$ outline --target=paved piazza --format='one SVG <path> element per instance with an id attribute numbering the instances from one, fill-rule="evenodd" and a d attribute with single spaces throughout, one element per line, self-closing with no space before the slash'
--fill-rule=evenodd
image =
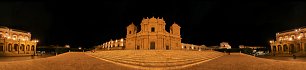
<path id="1" fill-rule="evenodd" d="M 306 69 L 306 62 L 296 62 L 288 61 L 276 60 L 261 58 L 256 57 L 238 53 L 232 53 L 229 55 L 220 52 L 210 51 L 194 51 L 172 50 L 129 50 L 118 50 L 114 51 L 98 51 L 94 53 L 88 52 L 70 52 L 50 57 L 37 59 L 20 61 L 4 62 L 0 62 L 0 70 L 138 70 L 142 69 L 163 70 L 171 69 L 178 70 L 302 70 Z"/>
<path id="2" fill-rule="evenodd" d="M 185 67 L 191 66 L 205 61 L 210 60 L 215 58 L 220 57 L 224 55 L 224 53 L 212 51 L 193 51 L 173 50 L 119 50 L 117 51 L 103 51 L 95 53 L 91 53 L 90 55 L 92 55 L 97 58 L 99 58 L 103 60 L 108 60 L 112 62 L 112 63 L 117 62 L 115 63 L 120 63 L 120 65 L 128 66 L 133 68 L 148 69 L 179 69 Z"/>

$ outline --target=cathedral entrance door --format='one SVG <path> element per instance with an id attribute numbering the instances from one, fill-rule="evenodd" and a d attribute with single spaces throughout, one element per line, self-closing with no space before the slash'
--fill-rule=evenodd
<path id="1" fill-rule="evenodd" d="M 155 49 L 155 42 L 151 42 L 150 45 L 150 49 Z"/>
<path id="2" fill-rule="evenodd" d="M 166 50 L 170 50 L 170 48 L 167 44 L 166 49 Z"/>
<path id="3" fill-rule="evenodd" d="M 140 46 L 137 46 L 136 49 L 139 50 L 140 48 Z"/>

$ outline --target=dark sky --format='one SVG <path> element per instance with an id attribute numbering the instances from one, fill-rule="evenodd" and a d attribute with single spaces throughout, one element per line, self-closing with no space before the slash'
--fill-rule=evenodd
<path id="1" fill-rule="evenodd" d="M 208 46 L 217 45 L 221 42 L 225 41 L 234 47 L 238 47 L 238 45 L 249 45 L 268 46 L 268 41 L 275 38 L 275 33 L 277 32 L 306 26 L 306 2 L 296 2 L 292 1 L 280 2 L 251 2 L 229 1 L 179 1 L 175 0 L 169 1 L 160 1 L 140 2 L 126 0 L 126 1 L 106 1 L 88 2 L 84 1 L 70 2 L 57 2 L 53 1 L 39 2 L 26 2 L 22 1 L 10 2 L 0 2 L 0 25 L 32 32 L 32 38 L 36 38 L 40 40 L 39 45 L 61 45 L 68 44 L 74 47 L 91 47 L 113 39 L 125 38 L 126 32 L 126 26 L 133 22 L 137 25 L 140 25 L 140 21 L 145 17 L 163 17 L 167 23 L 166 27 L 168 32 L 171 24 L 175 22 L 181 26 L 181 35 L 183 43 L 204 44 Z"/>

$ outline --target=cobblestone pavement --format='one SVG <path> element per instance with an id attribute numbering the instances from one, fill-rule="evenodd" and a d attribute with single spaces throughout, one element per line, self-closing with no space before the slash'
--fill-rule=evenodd
<path id="1" fill-rule="evenodd" d="M 176 50 L 122 50 L 118 51 L 101 51 L 93 53 L 86 53 L 89 55 L 95 58 L 110 62 L 116 64 L 125 66 L 133 68 L 144 69 L 156 69 L 160 70 L 169 69 L 178 69 L 191 66 L 197 64 L 201 63 L 220 57 L 224 55 L 224 53 L 213 51 L 194 51 Z"/>
<path id="2" fill-rule="evenodd" d="M 292 56 L 256 56 L 260 58 L 265 58 L 277 60 L 291 61 L 302 62 L 306 62 L 306 57 L 304 56 L 299 56 L 294 59 Z"/>
<path id="3" fill-rule="evenodd" d="M 138 70 L 138 68 L 133 68 L 116 64 L 111 63 L 100 59 L 95 58 L 84 53 L 70 52 L 69 53 L 65 53 L 57 56 L 45 58 L 29 60 L 21 61 L 4 62 L 0 62 L 0 70 Z M 235 53 L 230 54 L 232 55 L 225 55 L 215 59 L 205 62 L 201 63 L 191 66 L 179 69 L 177 70 L 305 70 L 306 68 L 306 62 L 294 62 L 290 61 L 274 60 L 256 57 L 243 54 Z"/>
<path id="4" fill-rule="evenodd" d="M 0 62 L 0 70 L 138 70 L 136 69 L 135 69 L 127 67 L 114 64 L 107 62 L 94 58 L 91 57 L 85 54 L 86 53 L 68 52 L 70 53 L 65 53 L 60 55 L 46 58 L 35 59 L 31 60 L 20 61 L 4 62 Z"/>
<path id="5" fill-rule="evenodd" d="M 306 68 L 306 63 L 304 62 L 294 62 L 290 61 L 274 60 L 269 59 L 261 58 L 256 57 L 247 55 L 245 54 L 234 53 L 230 55 L 226 55 L 216 59 L 203 63 L 189 67 L 187 67 L 180 70 L 305 70 Z"/>

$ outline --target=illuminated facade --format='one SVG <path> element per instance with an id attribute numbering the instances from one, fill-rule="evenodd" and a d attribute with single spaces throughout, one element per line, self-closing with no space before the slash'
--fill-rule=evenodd
<path id="1" fill-rule="evenodd" d="M 23 31 L 14 29 L 12 29 L 5 27 L 0 27 L 0 52 L 1 56 L 13 56 L 28 55 L 32 55 L 36 53 L 35 50 L 36 52 L 36 45 L 38 41 L 39 40 L 31 40 L 31 34 L 28 32 Z"/>
<path id="2" fill-rule="evenodd" d="M 174 23 L 170 26 L 170 32 L 167 32 L 165 26 L 166 24 L 163 18 L 153 18 L 155 17 L 150 18 L 146 17 L 148 18 L 143 18 L 143 19 L 140 25 L 141 25 L 141 30 L 138 31 L 137 27 L 132 23 L 131 24 L 127 26 L 127 33 L 126 38 L 123 38 L 115 40 L 111 40 L 100 45 L 96 46 L 95 46 L 97 50 L 115 50 L 119 49 L 128 50 L 203 50 L 208 48 L 204 45 L 197 45 L 181 43 L 180 28 L 181 28 L 178 24 Z"/>
<path id="3" fill-rule="evenodd" d="M 220 44 L 220 48 L 223 49 L 223 48 L 230 49 L 231 49 L 231 46 L 227 43 L 229 42 L 221 42 Z"/>
<path id="4" fill-rule="evenodd" d="M 111 40 L 100 45 L 96 46 L 96 49 L 101 50 L 118 50 L 125 49 L 125 40 L 122 38 L 123 39 Z"/>
<path id="5" fill-rule="evenodd" d="M 127 27 L 126 44 L 126 49 L 131 50 L 168 50 L 173 49 L 171 50 L 177 49 L 181 49 L 181 43 L 180 30 L 180 26 L 175 23 L 174 22 L 170 28 L 170 32 L 167 32 L 165 29 L 166 22 L 162 19 L 164 18 L 157 18 L 151 17 L 153 18 L 144 18 L 141 23 L 141 29 L 138 33 L 137 27 L 132 23 Z"/>
<path id="6" fill-rule="evenodd" d="M 185 50 L 200 50 L 198 51 L 204 50 L 208 50 L 210 48 L 208 48 L 204 45 L 196 45 L 192 44 L 182 43 L 182 49 Z"/>
<path id="7" fill-rule="evenodd" d="M 300 29 L 296 29 L 288 31 L 280 32 L 281 33 L 276 33 L 276 41 L 270 41 L 271 51 L 272 53 L 281 54 L 286 54 L 290 53 L 289 54 L 301 52 L 305 52 L 306 50 L 306 28 L 298 28 Z"/>
<path id="8" fill-rule="evenodd" d="M 246 48 L 257 49 L 262 48 L 266 48 L 262 46 L 251 46 L 239 45 L 240 50 L 241 49 Z"/>

